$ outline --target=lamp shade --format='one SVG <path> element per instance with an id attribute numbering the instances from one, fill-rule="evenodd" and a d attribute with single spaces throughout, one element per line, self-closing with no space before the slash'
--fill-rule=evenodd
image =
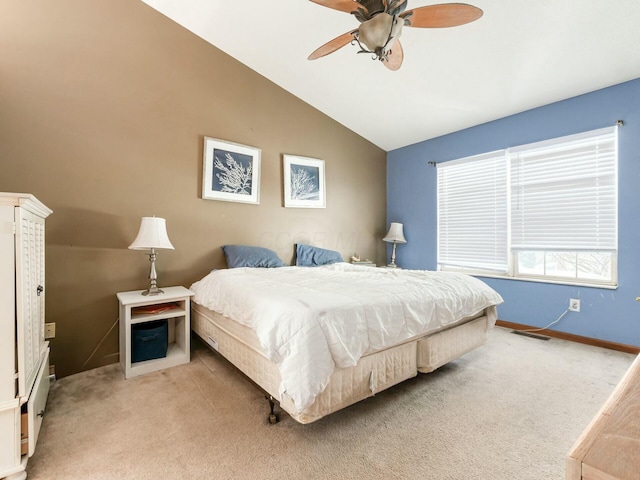
<path id="1" fill-rule="evenodd" d="M 391 243 L 407 243 L 403 233 L 403 223 L 391 223 L 388 233 L 386 235 L 383 239 L 383 241 Z"/>
<path id="2" fill-rule="evenodd" d="M 175 249 L 168 237 L 166 226 L 166 222 L 164 218 L 154 217 L 143 217 L 141 222 L 139 232 L 133 243 L 127 248 L 135 250 L 162 249 Z"/>

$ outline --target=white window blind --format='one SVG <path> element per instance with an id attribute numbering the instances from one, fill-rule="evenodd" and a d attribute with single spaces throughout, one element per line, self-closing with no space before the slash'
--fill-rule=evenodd
<path id="1" fill-rule="evenodd" d="M 508 215 L 506 155 L 504 151 L 490 153 L 438 164 L 438 266 L 506 273 L 508 268 L 508 249 L 507 238 Z"/>
<path id="2" fill-rule="evenodd" d="M 615 251 L 617 247 L 617 129 L 612 127 L 509 149 L 511 188 L 511 245 L 513 249 L 536 251 L 546 250 L 597 251 Z"/>
<path id="3" fill-rule="evenodd" d="M 438 268 L 445 270 L 462 270 L 471 273 L 494 274 L 556 282 L 615 286 L 617 282 L 617 135 L 618 127 L 611 127 L 438 164 Z"/>

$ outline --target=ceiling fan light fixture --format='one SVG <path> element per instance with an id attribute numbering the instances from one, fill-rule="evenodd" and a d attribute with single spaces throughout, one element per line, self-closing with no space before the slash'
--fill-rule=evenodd
<path id="1" fill-rule="evenodd" d="M 480 8 L 464 3 L 433 4 L 406 11 L 408 0 L 310 0 L 314 3 L 353 15 L 360 24 L 359 28 L 345 33 L 324 44 L 309 55 L 308 60 L 314 60 L 332 53 L 349 44 L 358 45 L 360 49 L 358 53 L 371 53 L 373 60 L 378 60 L 391 71 L 397 71 L 403 63 L 404 53 L 400 39 L 403 26 L 418 28 L 444 28 L 460 26 L 477 20 L 484 14 Z"/>
<path id="2" fill-rule="evenodd" d="M 400 17 L 390 15 L 386 13 L 379 13 L 369 20 L 366 21 L 361 24 L 357 35 L 358 42 L 362 45 L 366 46 L 367 50 L 363 47 L 364 52 L 376 54 L 376 59 L 382 59 L 386 58 L 396 40 L 400 37 L 404 23 L 404 19 Z"/>

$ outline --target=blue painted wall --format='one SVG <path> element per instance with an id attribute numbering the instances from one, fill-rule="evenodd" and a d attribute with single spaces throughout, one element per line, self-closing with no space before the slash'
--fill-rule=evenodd
<path id="1" fill-rule="evenodd" d="M 397 247 L 396 262 L 405 268 L 436 269 L 436 170 L 428 161 L 440 162 L 613 125 L 620 118 L 625 126 L 619 129 L 619 235 L 618 288 L 614 290 L 503 279 L 481 278 L 503 296 L 505 302 L 499 309 L 499 319 L 543 328 L 555 320 L 568 308 L 569 298 L 581 298 L 581 313 L 569 312 L 551 329 L 618 343 L 640 346 L 640 303 L 635 300 L 640 294 L 640 78 L 632 81 L 566 100 L 389 152 L 387 156 L 387 222 L 402 222 L 408 243 Z"/>

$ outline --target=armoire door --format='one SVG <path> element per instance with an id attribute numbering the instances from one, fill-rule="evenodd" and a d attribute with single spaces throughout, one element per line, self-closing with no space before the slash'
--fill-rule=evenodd
<path id="1" fill-rule="evenodd" d="M 44 254 L 45 234 L 43 218 L 33 214 L 20 207 L 16 207 L 16 321 L 18 356 L 18 396 L 23 397 L 29 394 L 36 378 L 41 358 L 45 352 L 44 335 L 44 299 L 45 295 L 44 284 L 45 275 Z"/>

